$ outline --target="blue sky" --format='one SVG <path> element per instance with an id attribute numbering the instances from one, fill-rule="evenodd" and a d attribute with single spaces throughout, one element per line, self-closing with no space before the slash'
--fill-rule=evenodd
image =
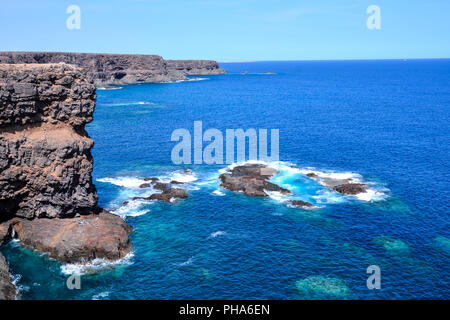
<path id="1" fill-rule="evenodd" d="M 214 59 L 220 61 L 290 60 L 425 58 L 450 58 L 450 0 L 444 0 L 295 0 L 271 1 L 263 0 L 100 0 L 17 0 L 0 2 L 0 51 L 59 51 L 158 54 L 170 59 Z M 72 4 L 78 5 L 81 10 L 81 30 L 70 30 L 65 26 L 68 15 L 65 8 Z M 381 30 L 369 30 L 366 26 L 367 15 L 366 10 L 369 5 L 378 5 L 381 10 Z"/>

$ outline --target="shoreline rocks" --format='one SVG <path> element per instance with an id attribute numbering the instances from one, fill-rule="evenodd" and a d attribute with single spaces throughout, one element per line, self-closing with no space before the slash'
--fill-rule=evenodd
<path id="1" fill-rule="evenodd" d="M 164 183 L 160 182 L 158 178 L 145 178 L 144 181 L 150 181 L 150 183 L 145 183 L 139 186 L 142 188 L 147 188 L 152 187 L 157 190 L 162 191 L 161 193 L 155 193 L 147 197 L 135 197 L 131 200 L 142 200 L 172 202 L 172 199 L 183 199 L 188 197 L 187 193 L 184 189 L 176 188 L 172 187 L 172 184 L 178 185 L 183 183 L 176 181 L 172 181 L 169 183 Z"/>
<path id="2" fill-rule="evenodd" d="M 183 189 L 175 188 L 167 188 L 169 189 L 165 189 L 162 193 L 155 193 L 148 197 L 142 199 L 147 200 L 154 200 L 166 202 L 171 202 L 172 199 L 183 199 L 188 197 L 188 196 L 187 192 Z"/>
<path id="3" fill-rule="evenodd" d="M 13 283 L 10 273 L 9 267 L 6 260 L 4 256 L 0 253 L 0 300 L 13 300 L 17 294 L 15 285 Z"/>
<path id="4" fill-rule="evenodd" d="M 224 70 L 220 68 L 217 62 L 212 60 L 166 60 L 157 55 L 118 54 L 76 53 L 66 52 L 0 52 L 0 64 L 36 64 L 65 63 L 84 68 L 88 76 L 94 79 L 95 85 L 99 87 L 107 87 L 111 85 L 116 85 L 140 83 L 155 83 L 174 82 L 183 80 L 187 80 L 187 75 L 210 75 L 225 74 Z"/>
<path id="5" fill-rule="evenodd" d="M 341 184 L 334 187 L 332 189 L 342 194 L 349 195 L 355 195 L 361 193 L 363 193 L 367 191 L 367 187 L 365 184 L 355 183 L 348 183 L 344 184 Z"/>
<path id="6" fill-rule="evenodd" d="M 14 238 L 20 239 L 22 244 L 42 252 L 48 252 L 50 256 L 65 262 L 84 262 L 99 258 L 114 260 L 124 257 L 131 249 L 129 234 L 133 229 L 120 218 L 97 207 L 97 192 L 92 180 L 93 159 L 91 153 L 93 142 L 83 127 L 92 120 L 96 99 L 95 86 L 91 78 L 79 67 L 63 64 L 0 64 L 0 245 Z"/>
<path id="7" fill-rule="evenodd" d="M 308 202 L 307 202 L 300 200 L 291 200 L 287 202 L 293 206 L 301 208 L 311 208 L 315 207 L 314 205 Z"/>
<path id="8" fill-rule="evenodd" d="M 332 190 L 344 195 L 356 195 L 361 193 L 365 193 L 368 189 L 367 185 L 362 183 L 356 182 L 351 178 L 341 179 L 335 179 L 327 177 L 321 177 L 315 173 L 311 172 L 306 174 L 306 176 L 314 180 Z"/>
<path id="9" fill-rule="evenodd" d="M 128 234 L 132 232 L 132 227 L 125 223 L 123 219 L 118 216 L 103 210 L 100 213 L 65 219 L 56 218 L 52 219 L 44 218 L 29 220 L 21 218 L 15 218 L 9 221 L 12 232 L 11 236 L 20 240 L 22 245 L 29 247 L 40 252 L 49 253 L 50 257 L 69 263 L 83 263 L 91 261 L 97 258 L 106 259 L 111 261 L 121 259 L 132 250 Z"/>
<path id="10" fill-rule="evenodd" d="M 262 197 L 267 197 L 268 195 L 266 191 L 272 191 L 279 192 L 284 195 L 292 194 L 290 191 L 275 184 L 269 181 L 272 176 L 278 173 L 276 170 L 261 164 L 245 164 L 247 165 L 237 166 L 232 169 L 230 169 L 225 173 L 220 175 L 219 178 L 221 182 L 221 187 L 234 192 L 242 192 L 249 196 Z"/>

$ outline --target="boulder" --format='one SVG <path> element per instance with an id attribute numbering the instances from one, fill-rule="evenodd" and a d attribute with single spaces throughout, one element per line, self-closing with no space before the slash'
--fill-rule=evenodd
<path id="1" fill-rule="evenodd" d="M 300 207 L 301 208 L 305 207 L 310 208 L 314 207 L 314 205 L 308 202 L 303 201 L 299 200 L 292 200 L 288 202 L 290 203 L 290 204 L 296 207 Z"/>
<path id="2" fill-rule="evenodd" d="M 167 184 L 159 182 L 157 182 L 153 185 L 154 189 L 155 189 L 163 191 L 168 189 L 171 187 L 167 185 Z"/>
<path id="3" fill-rule="evenodd" d="M 148 188 L 152 185 L 149 183 L 145 183 L 143 184 L 142 184 L 138 187 L 141 188 Z"/>
<path id="4" fill-rule="evenodd" d="M 180 199 L 187 198 L 188 194 L 187 193 L 184 189 L 174 188 L 170 188 L 165 190 L 161 193 L 154 194 L 149 197 L 143 199 L 148 200 L 154 200 L 159 201 L 170 202 L 172 198 L 173 199 Z"/>
<path id="5" fill-rule="evenodd" d="M 368 188 L 367 185 L 360 183 L 353 183 L 354 180 L 351 178 L 341 179 L 337 179 L 326 177 L 322 177 L 312 172 L 306 174 L 309 178 L 313 179 L 323 185 L 330 189 L 345 195 L 354 195 L 366 192 Z"/>
<path id="6" fill-rule="evenodd" d="M 97 258 L 101 258 L 109 260 L 116 260 L 122 258 L 131 251 L 132 247 L 129 239 L 129 234 L 132 230 L 132 227 L 125 223 L 123 219 L 118 216 L 102 210 L 100 213 L 65 219 L 56 218 L 52 219 L 43 218 L 31 220 L 20 218 L 15 218 L 10 221 L 13 229 L 13 236 L 21 240 L 21 244 L 32 248 L 38 251 L 49 253 L 50 257 L 57 259 L 64 262 L 75 263 L 81 263 L 91 261 Z"/>
<path id="7" fill-rule="evenodd" d="M 367 187 L 365 184 L 355 183 L 348 183 L 344 184 L 341 184 L 334 187 L 332 189 L 342 194 L 351 195 L 355 195 L 361 193 L 363 193 L 367 191 Z"/>

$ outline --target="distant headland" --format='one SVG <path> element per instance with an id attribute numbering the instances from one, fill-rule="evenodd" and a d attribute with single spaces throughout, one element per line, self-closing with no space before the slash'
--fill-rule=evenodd
<path id="1" fill-rule="evenodd" d="M 163 83 L 187 80 L 187 75 L 209 75 L 224 74 L 226 71 L 219 67 L 218 62 L 211 60 L 166 60 L 158 55 L 122 54 L 86 53 L 56 52 L 0 52 L 0 64 L 34 64 L 63 63 L 71 64 L 85 69 L 88 75 L 92 77 L 96 86 L 114 85 L 144 83 Z"/>

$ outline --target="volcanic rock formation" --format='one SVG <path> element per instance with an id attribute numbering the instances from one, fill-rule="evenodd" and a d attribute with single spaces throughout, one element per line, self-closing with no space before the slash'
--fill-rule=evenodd
<path id="1" fill-rule="evenodd" d="M 4 257 L 0 252 L 0 300 L 13 300 L 16 294 L 16 289 L 13 283 L 12 282 L 8 265 Z"/>
<path id="2" fill-rule="evenodd" d="M 286 195 L 291 193 L 290 191 L 279 186 L 269 181 L 270 178 L 278 172 L 276 170 L 261 164 L 245 164 L 247 165 L 237 166 L 225 173 L 220 175 L 219 178 L 221 182 L 221 186 L 231 191 L 239 192 L 243 192 L 247 195 L 264 197 L 268 196 L 267 191 L 272 191 L 279 192 Z"/>
<path id="3" fill-rule="evenodd" d="M 92 120 L 96 97 L 94 84 L 81 68 L 65 64 L 0 64 L 0 245 L 13 238 L 19 238 L 22 244 L 44 252 L 49 252 L 51 256 L 66 262 L 83 262 L 99 258 L 114 260 L 124 257 L 132 249 L 128 235 L 132 229 L 122 219 L 98 208 L 97 203 L 97 193 L 91 177 L 93 161 L 90 151 L 94 142 L 89 137 L 83 126 Z M 3 283 L 8 282 L 7 269 L 2 268 L 0 289 L 6 298 L 11 298 L 5 292 Z"/>
<path id="4" fill-rule="evenodd" d="M 94 79 L 94 83 L 98 86 L 102 86 L 114 84 L 151 83 L 152 82 L 173 82 L 187 79 L 186 75 L 207 75 L 224 74 L 225 70 L 221 69 L 216 61 L 208 60 L 164 60 L 161 56 L 155 55 L 119 54 L 70 53 L 66 52 L 0 52 L 0 63 L 9 64 L 30 64 L 65 63 L 70 64 L 84 68 L 88 75 Z"/>
<path id="5" fill-rule="evenodd" d="M 321 184 L 339 193 L 346 195 L 355 195 L 366 192 L 368 188 L 367 185 L 360 183 L 355 183 L 352 178 L 342 179 L 337 179 L 326 177 L 321 177 L 312 172 L 305 175 L 309 176 L 308 177 L 315 180 Z"/>

